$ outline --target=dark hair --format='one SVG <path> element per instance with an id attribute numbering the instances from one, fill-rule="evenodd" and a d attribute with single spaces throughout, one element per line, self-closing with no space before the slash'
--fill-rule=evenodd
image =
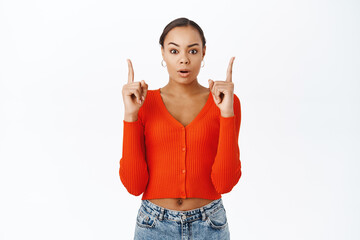
<path id="1" fill-rule="evenodd" d="M 202 30 L 198 24 L 193 21 L 183 17 L 184 18 L 178 18 L 172 21 L 165 27 L 161 36 L 159 42 L 162 47 L 164 47 L 164 42 L 165 38 L 169 31 L 176 27 L 187 26 L 191 26 L 195 28 L 199 33 L 202 41 L 203 47 L 204 47 L 206 43 L 206 38 L 205 40 L 204 34 Z"/>

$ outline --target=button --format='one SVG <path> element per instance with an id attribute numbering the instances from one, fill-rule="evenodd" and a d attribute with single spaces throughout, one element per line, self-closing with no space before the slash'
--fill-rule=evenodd
<path id="1" fill-rule="evenodd" d="M 185 168 L 183 171 L 182 169 L 182 173 L 185 173 L 186 172 Z"/>
<path id="2" fill-rule="evenodd" d="M 186 215 L 182 215 L 181 219 L 182 217 L 182 220 L 184 220 L 186 219 Z"/>
<path id="3" fill-rule="evenodd" d="M 187 149 L 184 147 L 183 146 L 182 151 L 185 151 Z"/>

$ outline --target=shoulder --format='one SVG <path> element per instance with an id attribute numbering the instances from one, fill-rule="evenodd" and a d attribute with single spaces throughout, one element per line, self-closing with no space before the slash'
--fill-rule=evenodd
<path id="1" fill-rule="evenodd" d="M 139 113 L 143 118 L 147 111 L 151 110 L 153 105 L 156 104 L 157 100 L 157 99 L 156 95 L 158 90 L 156 89 L 152 90 L 148 89 L 146 95 L 145 100 L 143 104 L 139 110 Z"/>
<path id="2" fill-rule="evenodd" d="M 240 108 L 240 101 L 238 96 L 234 93 L 234 107 L 239 108 Z"/>
<path id="3" fill-rule="evenodd" d="M 152 89 L 148 89 L 146 95 L 144 104 L 145 106 L 146 101 L 149 99 L 153 99 L 155 97 L 156 93 L 158 90 L 154 89 L 150 90 Z"/>
<path id="4" fill-rule="evenodd" d="M 157 89 L 148 89 L 147 94 L 153 95 L 157 93 L 156 92 L 159 90 Z"/>
<path id="5" fill-rule="evenodd" d="M 241 119 L 241 105 L 239 97 L 234 93 L 234 103 L 233 101 L 234 114 L 238 117 L 236 118 Z"/>
<path id="6" fill-rule="evenodd" d="M 144 104 L 145 106 L 146 101 L 149 100 L 148 102 L 151 101 L 153 101 L 156 96 L 158 90 L 157 89 L 153 89 L 153 90 L 148 89 L 147 92 Z"/>
<path id="7" fill-rule="evenodd" d="M 241 117 L 242 119 L 241 114 L 242 116 L 241 111 L 241 107 L 239 98 L 234 92 L 234 96 L 233 98 L 234 100 L 233 105 L 235 118 L 236 130 L 238 132 L 239 132 L 241 121 Z"/>

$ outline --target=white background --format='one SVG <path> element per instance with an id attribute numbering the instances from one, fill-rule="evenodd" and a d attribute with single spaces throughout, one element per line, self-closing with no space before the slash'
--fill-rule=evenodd
<path id="1" fill-rule="evenodd" d="M 242 119 L 239 141 L 243 175 L 231 192 L 223 195 L 232 239 L 258 240 L 263 239 L 285 240 L 310 239 L 360 239 L 359 175 L 360 145 L 360 69 L 360 5 L 358 1 L 321 1 L 315 0 L 283 1 L 125 1 L 76 0 L 48 1 L 0 0 L 0 236 L 0 240 L 27 239 L 45 240 L 70 239 L 132 239 L 141 198 L 129 194 L 121 183 L 118 173 L 122 147 L 124 109 L 121 90 L 127 79 L 127 57 L 133 61 L 136 82 L 144 79 L 151 90 L 165 86 L 169 80 L 167 70 L 160 65 L 162 59 L 158 40 L 166 24 L 178 17 L 186 17 L 198 23 L 203 29 L 207 42 L 205 65 L 198 77 L 200 84 L 208 87 L 207 79 L 224 80 L 230 57 L 236 57 L 233 67 L 233 81 L 242 106 Z"/>

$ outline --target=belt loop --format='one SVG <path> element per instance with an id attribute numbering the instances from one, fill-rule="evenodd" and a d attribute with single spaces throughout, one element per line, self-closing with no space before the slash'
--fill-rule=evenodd
<path id="1" fill-rule="evenodd" d="M 159 216 L 159 220 L 162 221 L 164 218 L 164 209 L 165 208 L 161 207 L 161 212 Z"/>
<path id="2" fill-rule="evenodd" d="M 206 215 L 203 207 L 200 208 L 200 209 L 202 216 L 202 221 L 205 221 L 206 219 Z"/>

